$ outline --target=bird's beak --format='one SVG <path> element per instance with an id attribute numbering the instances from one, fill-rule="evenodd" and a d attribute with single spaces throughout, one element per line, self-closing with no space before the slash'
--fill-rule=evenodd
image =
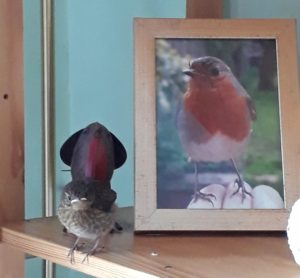
<path id="1" fill-rule="evenodd" d="M 76 198 L 72 200 L 71 199 L 71 204 L 76 203 L 82 201 L 87 201 L 87 198 L 83 198 L 85 197 L 82 198 L 78 199 L 80 198 Z"/>
<path id="2" fill-rule="evenodd" d="M 71 204 L 78 203 L 80 200 L 77 198 L 71 200 Z"/>
<path id="3" fill-rule="evenodd" d="M 88 208 L 90 204 L 86 198 L 78 198 L 71 200 L 71 205 L 74 210 L 80 210 Z"/>
<path id="4" fill-rule="evenodd" d="M 196 73 L 195 70 L 191 69 L 185 69 L 187 70 L 183 70 L 183 72 L 186 76 L 187 75 L 191 77 L 194 77 Z"/>

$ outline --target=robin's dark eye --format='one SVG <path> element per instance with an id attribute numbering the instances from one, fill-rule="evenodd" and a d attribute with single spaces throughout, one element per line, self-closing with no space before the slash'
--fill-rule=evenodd
<path id="1" fill-rule="evenodd" d="M 65 192 L 66 199 L 69 201 L 71 201 L 72 197 L 71 199 L 71 195 Z"/>
<path id="2" fill-rule="evenodd" d="M 219 69 L 215 67 L 212 67 L 209 71 L 210 75 L 215 77 L 219 75 Z"/>

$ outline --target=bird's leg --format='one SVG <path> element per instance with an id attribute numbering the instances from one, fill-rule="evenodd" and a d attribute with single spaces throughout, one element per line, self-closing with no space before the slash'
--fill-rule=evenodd
<path id="1" fill-rule="evenodd" d="M 194 162 L 195 179 L 194 188 L 194 198 L 196 202 L 197 192 L 199 191 L 199 187 L 198 172 L 198 166 L 197 162 Z"/>
<path id="2" fill-rule="evenodd" d="M 74 251 L 78 249 L 78 243 L 80 239 L 78 236 L 73 246 L 69 251 L 67 257 L 70 257 L 70 260 L 71 264 L 75 263 Z"/>
<path id="3" fill-rule="evenodd" d="M 101 236 L 99 237 L 95 240 L 95 242 L 93 246 L 86 254 L 81 263 L 84 263 L 86 260 L 88 263 L 88 257 L 94 253 L 97 249 L 100 242 L 102 241 L 103 237 Z M 104 247 L 100 248 L 103 249 L 103 248 Z"/>
<path id="4" fill-rule="evenodd" d="M 192 202 L 196 202 L 199 198 L 206 201 L 210 202 L 214 208 L 214 205 L 211 199 L 212 198 L 216 199 L 216 198 L 214 194 L 208 194 L 202 193 L 199 189 L 198 171 L 198 163 L 196 162 L 194 162 L 195 176 L 194 192 L 193 199 L 194 201 Z"/>
<path id="5" fill-rule="evenodd" d="M 253 198 L 253 195 L 249 192 L 246 190 L 244 182 L 242 179 L 235 162 L 234 159 L 231 158 L 231 162 L 235 171 L 237 175 L 237 178 L 235 180 L 235 184 L 239 185 L 238 186 L 237 190 L 232 193 L 231 196 L 231 197 L 238 193 L 241 189 L 242 197 L 242 203 L 246 197 L 246 195 L 248 195 Z"/>

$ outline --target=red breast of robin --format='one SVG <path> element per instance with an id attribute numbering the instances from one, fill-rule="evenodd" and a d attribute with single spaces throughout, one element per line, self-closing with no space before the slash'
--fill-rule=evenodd
<path id="1" fill-rule="evenodd" d="M 203 57 L 192 61 L 189 69 L 183 72 L 190 77 L 187 90 L 183 97 L 181 117 L 184 118 L 179 125 L 179 134 L 181 134 L 182 144 L 184 148 L 189 148 L 188 144 L 203 144 L 212 139 L 213 136 L 222 135 L 218 138 L 225 138 L 234 142 L 241 142 L 246 140 L 250 134 L 251 126 L 251 120 L 255 118 L 255 110 L 248 94 L 232 73 L 230 69 L 224 62 L 217 58 L 213 57 Z M 214 152 L 212 145 L 210 152 Z M 234 149 L 234 144 L 229 146 Z M 230 159 L 229 154 L 225 159 Z M 191 155 L 191 149 L 188 153 Z M 197 129 L 202 130 L 197 132 Z"/>

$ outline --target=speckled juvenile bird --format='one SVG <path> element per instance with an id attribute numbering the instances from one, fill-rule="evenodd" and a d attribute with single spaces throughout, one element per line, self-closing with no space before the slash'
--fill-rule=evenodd
<path id="1" fill-rule="evenodd" d="M 107 197 L 111 200 L 115 199 L 115 194 L 110 190 L 104 187 L 96 181 L 89 182 L 81 181 L 72 181 L 64 187 L 60 205 L 58 211 L 58 216 L 60 221 L 68 230 L 68 231 L 77 236 L 77 238 L 73 246 L 70 250 L 68 255 L 71 257 L 71 262 L 74 263 L 74 252 L 78 247 L 79 239 L 85 239 L 91 241 L 92 244 L 83 261 L 96 251 L 99 246 L 103 247 L 105 243 L 105 238 L 114 226 L 115 222 L 114 218 L 115 206 L 113 201 L 109 209 L 103 210 L 103 204 L 102 199 Z"/>
<path id="2" fill-rule="evenodd" d="M 91 254 L 95 252 L 100 244 L 104 244 L 104 240 L 107 234 L 114 228 L 119 229 L 114 220 L 114 213 L 116 208 L 115 203 L 117 196 L 116 192 L 111 187 L 111 180 L 114 170 L 122 165 L 126 159 L 126 150 L 118 139 L 102 125 L 98 123 L 93 123 L 72 135 L 62 146 L 60 154 L 62 159 L 66 164 L 71 166 L 72 181 L 64 187 L 58 212 L 59 219 L 67 230 L 78 237 L 69 253 L 72 263 L 74 260 L 74 252 L 78 247 L 78 243 L 81 238 L 91 240 L 93 244 L 92 248 L 88 251 L 84 260 Z"/>
<path id="3" fill-rule="evenodd" d="M 237 174 L 236 184 L 239 185 L 236 192 L 241 191 L 243 200 L 247 194 L 251 195 L 246 189 L 243 181 L 238 171 L 234 161 L 238 158 L 246 146 L 251 132 L 251 123 L 256 117 L 256 111 L 251 99 L 245 90 L 233 74 L 229 67 L 221 60 L 215 57 L 206 56 L 195 59 L 190 62 L 189 68 L 183 72 L 190 77 L 187 90 L 184 94 L 182 104 L 177 117 L 177 125 L 179 137 L 184 151 L 187 155 L 195 164 L 195 172 L 196 178 L 194 199 L 201 198 L 211 202 L 212 194 L 205 194 L 201 192 L 198 184 L 197 173 L 198 175 L 197 162 L 201 161 L 212 162 L 231 161 L 233 167 Z"/>

